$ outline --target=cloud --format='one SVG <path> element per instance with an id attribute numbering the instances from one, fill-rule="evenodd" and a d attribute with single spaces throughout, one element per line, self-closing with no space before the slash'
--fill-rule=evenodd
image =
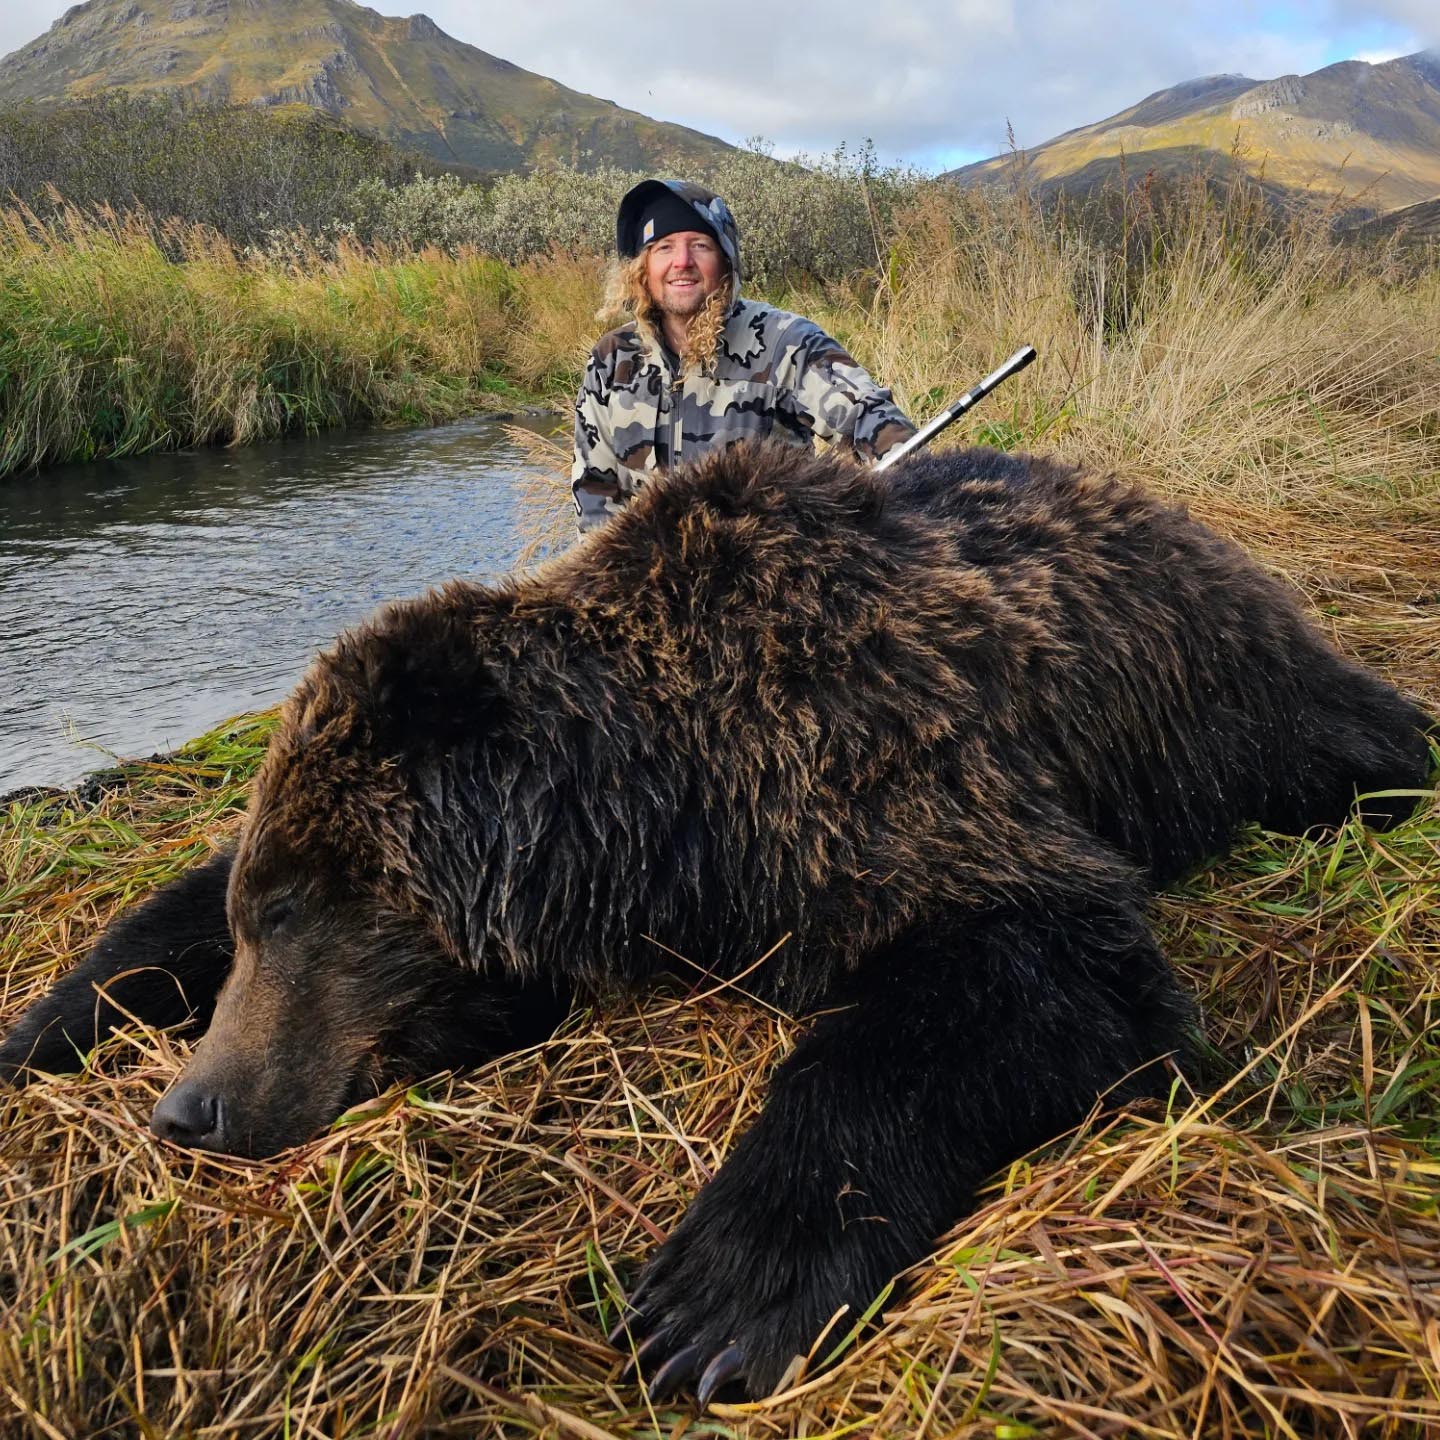
<path id="1" fill-rule="evenodd" d="M 783 153 L 829 151 L 837 142 L 873 138 L 882 156 L 936 165 L 1004 149 L 1007 120 L 1025 146 L 1114 113 L 1156 90 L 1205 74 L 1239 72 L 1260 79 L 1317 68 L 1342 54 L 1405 52 L 1440 38 L 1437 0 L 1163 0 L 928 0 L 788 0 L 774 25 L 758 24 L 737 6 L 674 0 L 665 6 L 597 6 L 593 0 L 550 0 L 544 5 L 475 6 L 472 0 L 371 0 L 388 14 L 423 8 L 448 33 L 566 85 L 734 141 L 763 134 Z M 22 44 L 62 11 L 64 0 L 37 0 L 17 15 L 8 4 L 0 16 L 0 51 Z"/>
<path id="2" fill-rule="evenodd" d="M 1374 17 L 1387 19 L 1410 34 L 1418 48 L 1440 45 L 1440 7 L 1432 0 L 1368 0 L 1364 3 L 1353 3 L 1349 0 L 1343 0 L 1336 7 L 1344 20 L 1350 23 L 1362 23 Z"/>
<path id="3" fill-rule="evenodd" d="M 492 14 L 473 42 L 568 85 L 735 141 L 762 133 L 783 152 L 827 150 L 840 140 L 873 139 L 882 155 L 929 163 L 1004 149 L 1008 121 L 1021 144 L 1031 145 L 1124 108 L 1154 91 L 1200 75 L 1238 71 L 1261 79 L 1327 64 L 1338 35 L 1354 29 L 1356 48 L 1404 41 L 1393 23 L 1407 0 L 1289 0 L 1288 4 L 1243 0 L 1094 0 L 1082 7 L 1071 0 L 908 0 L 787 0 L 782 26 L 761 30 L 733 21 L 738 12 L 674 1 L 662 10 L 635 11 L 630 23 L 596 23 L 593 0 L 552 0 L 549 5 Z M 466 38 L 467 0 L 427 0 L 434 19 Z M 1373 33 L 1377 21 L 1390 27 L 1382 37 Z"/>

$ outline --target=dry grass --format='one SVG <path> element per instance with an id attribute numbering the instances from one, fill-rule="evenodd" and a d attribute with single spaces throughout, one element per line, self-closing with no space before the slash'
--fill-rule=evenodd
<path id="1" fill-rule="evenodd" d="M 1310 223 L 1262 239 L 1249 231 L 1255 223 L 1197 196 L 1164 224 L 1164 247 L 1126 267 L 1083 236 L 1043 221 L 1018 202 L 950 208 L 930 198 L 915 208 L 880 292 L 835 289 L 791 298 L 851 344 L 919 418 L 933 413 L 1024 341 L 1035 344 L 1042 358 L 964 420 L 947 442 L 1042 446 L 1093 467 L 1119 469 L 1187 502 L 1223 497 L 1253 513 L 1273 510 L 1372 511 L 1434 493 L 1440 425 L 1440 364 L 1433 338 L 1440 329 L 1440 274 L 1400 275 L 1383 255 L 1359 259 Z"/>
<path id="2" fill-rule="evenodd" d="M 1216 1065 L 1196 1093 L 1178 1088 L 1164 1112 L 1108 1117 L 1011 1169 L 829 1370 L 770 1400 L 697 1418 L 681 1406 L 649 1410 L 602 1339 L 639 1265 L 752 1117 L 794 1026 L 769 1012 L 683 992 L 601 999 L 551 1043 L 480 1071 L 395 1091 L 279 1161 L 253 1165 L 185 1155 L 149 1140 L 144 1117 L 185 1056 L 174 1037 L 139 1032 L 102 1049 L 85 1074 L 0 1098 L 0 1432 L 57 1436 L 873 1436 L 1417 1437 L 1440 1432 L 1440 812 L 1433 797 L 1396 833 L 1299 838 L 1252 834 L 1233 856 L 1156 905 L 1162 940 L 1206 1005 Z M 801 298 L 922 413 L 1027 339 L 1047 357 L 970 418 L 963 437 L 1049 448 L 1123 469 L 1184 500 L 1295 582 L 1338 642 L 1440 708 L 1440 393 L 1432 337 L 1440 331 L 1440 286 L 1349 270 L 1300 233 L 1288 253 L 1237 265 L 1222 236 L 1201 232 L 1139 278 L 1125 327 L 1106 322 L 1093 256 L 998 210 L 986 229 L 957 233 L 955 216 L 919 216 L 880 293 L 854 287 Z M 112 913 L 218 844 L 233 828 L 266 733 L 264 721 L 204 738 L 168 766 L 137 767 L 108 789 L 15 802 L 0 820 L 0 1025 L 82 952 Z M 532 342 L 534 371 L 570 363 L 587 324 L 585 276 L 572 265 Z M 540 450 L 534 531 L 566 540 L 562 452 Z"/>
<path id="3" fill-rule="evenodd" d="M 1440 1422 L 1440 1279 L 1435 1010 L 1440 1001 L 1440 814 L 1434 808 L 1390 837 L 1352 829 L 1323 842 L 1263 837 L 1159 907 L 1164 941 L 1206 999 L 1225 1079 L 1213 1094 L 1176 1093 L 1168 1112 L 1115 1118 L 1012 1170 L 883 1312 L 883 1325 L 830 1371 L 773 1400 L 696 1421 L 671 1405 L 651 1414 L 602 1340 L 637 1266 L 753 1116 L 794 1027 L 767 1011 L 678 992 L 606 1001 L 544 1046 L 478 1072 L 397 1090 L 276 1163 L 256 1164 L 187 1156 L 149 1140 L 144 1117 L 185 1057 L 168 1036 L 143 1032 L 108 1045 L 84 1075 L 5 1096 L 0 1121 L 0 1231 L 6 1322 L 0 1326 L 0 1421 L 17 1433 L 198 1435 L 749 1434 L 1409 1435 Z M 13 808 L 4 829 L 7 1016 L 81 951 L 115 907 L 221 839 L 236 823 L 246 751 L 259 754 L 259 732 L 210 739 L 162 770 L 142 767 L 91 806 L 49 796 Z"/>

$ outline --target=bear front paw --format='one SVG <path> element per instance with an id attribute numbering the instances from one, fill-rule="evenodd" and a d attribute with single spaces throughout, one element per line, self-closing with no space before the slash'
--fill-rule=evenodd
<path id="1" fill-rule="evenodd" d="M 846 1334 L 904 1262 L 891 1252 L 895 1233 L 883 1217 L 866 1213 L 866 1197 L 852 1190 L 829 1196 L 786 1197 L 769 1192 L 761 1202 L 732 1162 L 693 1203 L 677 1230 L 649 1261 L 610 1342 L 631 1355 L 624 1375 L 638 1374 L 653 1402 L 692 1388 L 702 1407 L 726 1388 L 742 1389 L 751 1399 L 770 1394 L 799 1358 L 814 1351 L 821 1358 Z"/>

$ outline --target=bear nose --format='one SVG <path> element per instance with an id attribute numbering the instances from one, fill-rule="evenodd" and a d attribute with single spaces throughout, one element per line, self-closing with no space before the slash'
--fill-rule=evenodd
<path id="1" fill-rule="evenodd" d="M 197 1086 L 180 1084 L 168 1091 L 156 1105 L 150 1120 L 150 1127 L 155 1136 L 189 1148 L 220 1149 L 221 1108 L 220 1099 Z"/>

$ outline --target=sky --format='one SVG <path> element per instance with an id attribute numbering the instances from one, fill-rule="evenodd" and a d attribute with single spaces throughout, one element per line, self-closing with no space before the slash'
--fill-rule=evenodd
<path id="1" fill-rule="evenodd" d="M 522 5 L 476 0 L 378 0 L 372 7 L 390 15 L 423 12 L 454 37 L 581 91 L 739 143 L 761 136 L 781 155 L 818 154 L 870 139 L 884 161 L 903 161 L 932 171 L 1003 151 L 1009 126 L 1020 146 L 1034 146 L 1067 129 L 1114 114 L 1153 91 L 1206 74 L 1239 73 L 1263 80 L 1356 57 L 1374 62 L 1440 45 L 1440 0 L 822 0 L 799 0 L 764 8 L 773 25 L 759 29 L 749 5 L 679 0 L 633 6 L 568 0 Z M 67 8 L 63 0 L 0 0 L 0 55 L 33 39 Z"/>

